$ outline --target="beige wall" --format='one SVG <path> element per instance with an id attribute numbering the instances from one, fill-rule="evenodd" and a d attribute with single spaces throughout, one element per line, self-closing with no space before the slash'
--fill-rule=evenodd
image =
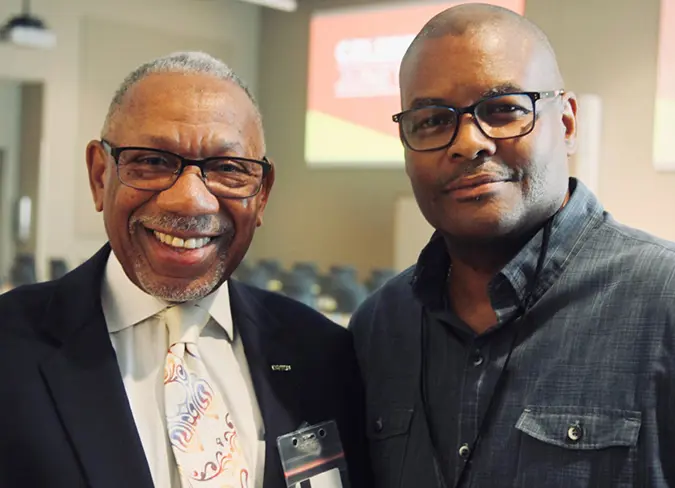
<path id="1" fill-rule="evenodd" d="M 39 190 L 40 156 L 40 142 L 42 138 L 42 126 L 44 98 L 44 88 L 42 83 L 22 83 L 21 89 L 20 151 L 19 158 L 19 178 L 18 185 L 19 197 L 27 197 L 31 199 L 31 208 L 32 212 L 30 224 L 30 235 L 28 240 L 17 244 L 17 253 L 35 255 L 37 243 L 37 222 L 34 209 L 39 208 L 40 197 Z"/>
<path id="2" fill-rule="evenodd" d="M 15 246 L 13 235 L 14 226 L 13 211 L 17 196 L 18 177 L 19 171 L 18 167 L 20 142 L 19 135 L 19 129 L 21 110 L 21 87 L 19 82 L 0 79 L 0 148 L 3 168 L 0 177 L 0 281 L 8 275 Z"/>
<path id="3" fill-rule="evenodd" d="M 97 136 L 105 112 L 104 101 L 112 95 L 111 91 L 143 55 L 158 55 L 180 48 L 202 47 L 216 49 L 256 90 L 257 62 L 260 8 L 233 0 L 202 1 L 180 0 L 120 0 L 113 2 L 102 0 L 33 0 L 32 10 L 44 19 L 58 36 L 58 47 L 52 51 L 33 51 L 0 44 L 0 79 L 45 80 L 43 132 L 40 162 L 40 199 L 37 218 L 38 228 L 36 250 L 40 276 L 45 278 L 45 264 L 50 257 L 65 257 L 72 264 L 76 264 L 97 249 L 106 240 L 99 223 L 100 216 L 94 215 L 85 184 L 84 145 L 88 139 Z M 5 19 L 18 10 L 20 1 L 0 2 L 0 19 Z M 130 41 L 152 39 L 151 46 L 138 45 L 135 51 L 130 48 Z M 117 54 L 114 46 L 124 46 L 124 55 Z"/>
<path id="4" fill-rule="evenodd" d="M 288 264 L 295 260 L 312 259 L 323 265 L 344 262 L 356 264 L 364 274 L 370 267 L 393 265 L 394 209 L 397 195 L 411 195 L 403 170 L 320 170 L 307 168 L 303 158 L 309 14 L 312 7 L 331 7 L 373 3 L 388 3 L 347 0 L 315 0 L 303 2 L 304 7 L 294 15 L 265 10 L 262 20 L 260 97 L 268 136 L 269 154 L 277 160 L 278 176 L 264 227 L 257 236 L 250 254 L 254 257 L 279 257 Z M 669 219 L 664 210 L 675 208 L 675 174 L 656 173 L 651 166 L 652 127 L 659 0 L 596 0 L 592 2 L 585 0 L 529 0 L 526 7 L 528 16 L 541 25 L 549 35 L 558 53 L 568 88 L 581 93 L 598 93 L 605 107 L 599 189 L 599 197 L 615 216 L 626 223 L 675 240 L 675 219 Z"/>
<path id="5" fill-rule="evenodd" d="M 675 220 L 669 216 L 669 210 L 675 208 L 675 173 L 657 173 L 652 167 L 652 142 L 660 2 L 656 0 L 598 0 L 591 2 L 580 0 L 561 2 L 550 0 L 529 0 L 527 14 L 548 33 L 557 51 L 567 86 L 575 91 L 600 94 L 604 106 L 602 148 L 598 195 L 605 206 L 619 221 L 675 241 Z"/>
<path id="6" fill-rule="evenodd" d="M 321 1 L 301 2 L 301 9 L 293 15 L 267 10 L 263 11 L 260 64 L 260 100 L 267 136 L 269 154 L 276 161 L 278 169 L 275 186 L 266 215 L 264 226 L 257 235 L 250 253 L 251 258 L 278 257 L 287 265 L 297 260 L 312 260 L 325 268 L 333 264 L 349 263 L 356 266 L 364 273 L 372 267 L 393 265 L 394 208 L 396 196 L 410 192 L 403 169 L 309 169 L 304 162 L 304 127 L 310 3 L 321 5 Z M 366 4 L 375 2 L 348 2 L 344 0 L 326 1 L 322 4 L 334 6 L 357 3 Z"/>

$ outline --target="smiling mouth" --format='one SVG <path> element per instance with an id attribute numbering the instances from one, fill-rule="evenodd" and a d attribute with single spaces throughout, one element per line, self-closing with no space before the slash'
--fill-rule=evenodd
<path id="1" fill-rule="evenodd" d="M 444 193 L 451 193 L 457 191 L 474 189 L 479 187 L 496 183 L 505 183 L 509 181 L 509 179 L 492 177 L 476 177 L 473 178 L 457 182 L 444 188 Z"/>
<path id="2" fill-rule="evenodd" d="M 209 244 L 214 239 L 211 237 L 203 237 L 189 238 L 185 239 L 175 236 L 157 231 L 150 231 L 158 241 L 168 246 L 178 249 L 189 249 L 187 250 L 199 249 Z"/>

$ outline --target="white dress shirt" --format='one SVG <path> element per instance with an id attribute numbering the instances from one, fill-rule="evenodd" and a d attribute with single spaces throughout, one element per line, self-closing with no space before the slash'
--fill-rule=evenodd
<path id="1" fill-rule="evenodd" d="M 168 330 L 158 314 L 167 307 L 167 303 L 144 292 L 130 281 L 112 251 L 108 260 L 102 288 L 102 301 L 103 311 L 133 415 L 156 488 L 181 488 L 175 460 L 168 438 L 164 408 L 163 372 L 168 346 Z M 250 470 L 252 487 L 262 488 L 265 456 L 264 427 L 240 335 L 235 330 L 231 313 L 228 287 L 226 281 L 221 287 L 203 299 L 196 301 L 197 306 L 209 311 L 211 318 L 199 337 L 197 345 L 209 375 L 215 383 L 214 387 L 222 397 L 229 409 L 238 431 Z"/>

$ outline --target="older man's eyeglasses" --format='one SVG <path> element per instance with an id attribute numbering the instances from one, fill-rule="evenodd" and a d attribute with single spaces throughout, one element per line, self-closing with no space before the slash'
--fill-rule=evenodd
<path id="1" fill-rule="evenodd" d="M 510 93 L 488 97 L 468 107 L 458 108 L 442 105 L 425 106 L 404 111 L 393 116 L 393 121 L 399 124 L 399 130 L 402 141 L 410 150 L 421 152 L 445 149 L 453 143 L 457 135 L 461 116 L 465 114 L 471 114 L 482 133 L 487 137 L 494 139 L 507 139 L 525 136 L 534 130 L 536 118 L 536 101 L 544 99 L 553 98 L 564 94 L 564 89 L 555 91 Z"/>
<path id="2" fill-rule="evenodd" d="M 115 147 L 103 139 L 101 143 L 105 150 L 115 161 L 120 182 L 129 187 L 140 190 L 159 192 L 170 188 L 178 179 L 187 166 L 196 166 L 200 169 L 202 180 L 210 192 L 216 196 L 224 198 L 241 199 L 252 197 L 260 191 L 265 177 L 271 168 L 271 163 L 265 158 L 259 160 L 240 157 L 213 157 L 197 160 L 188 159 L 174 153 L 153 148 L 135 147 Z"/>

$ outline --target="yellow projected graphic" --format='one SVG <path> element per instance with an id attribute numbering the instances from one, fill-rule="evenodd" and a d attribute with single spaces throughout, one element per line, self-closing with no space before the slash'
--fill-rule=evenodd
<path id="1" fill-rule="evenodd" d="M 328 115 L 314 110 L 309 110 L 306 117 L 306 126 L 305 153 L 307 159 L 315 163 L 340 164 L 357 162 L 374 164 L 403 163 L 403 149 L 398 137 L 350 122 L 344 119 Z"/>

